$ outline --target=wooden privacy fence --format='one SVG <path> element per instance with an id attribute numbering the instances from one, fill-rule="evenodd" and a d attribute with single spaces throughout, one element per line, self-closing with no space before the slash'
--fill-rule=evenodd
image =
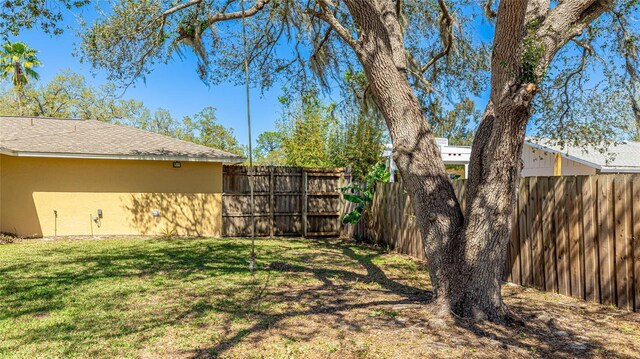
<path id="1" fill-rule="evenodd" d="M 559 177 L 530 177 L 521 179 L 505 266 L 505 279 L 517 284 L 530 286 L 604 304 L 612 304 L 624 309 L 640 311 L 640 175 L 597 175 L 593 176 Z M 416 225 L 410 200 L 399 183 L 379 184 L 372 207 L 370 216 L 348 230 L 352 236 L 388 246 L 396 251 L 423 259 L 422 239 Z M 464 198 L 465 181 L 454 181 L 454 188 L 459 198 Z"/>
<path id="2" fill-rule="evenodd" d="M 340 188 L 350 181 L 350 172 L 342 168 L 318 169 L 296 167 L 254 166 L 254 196 L 256 236 L 339 236 L 341 226 L 340 219 L 343 203 Z M 251 236 L 251 205 L 248 166 L 223 166 L 223 193 L 222 197 L 223 207 L 223 236 Z"/>

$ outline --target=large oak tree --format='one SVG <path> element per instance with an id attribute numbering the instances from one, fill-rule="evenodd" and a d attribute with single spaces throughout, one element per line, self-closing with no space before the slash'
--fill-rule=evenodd
<path id="1" fill-rule="evenodd" d="M 82 35 L 84 55 L 94 66 L 107 69 L 112 78 L 129 81 L 147 74 L 158 61 L 168 61 L 168 54 L 188 46 L 199 56 L 198 72 L 208 81 L 239 80 L 243 52 L 240 24 L 244 16 L 248 27 L 248 54 L 254 81 L 266 87 L 281 78 L 295 78 L 297 84 L 304 84 L 310 68 L 321 84 L 331 84 L 332 76 L 346 70 L 363 71 L 366 76 L 368 96 L 383 116 L 393 142 L 393 154 L 414 207 L 423 238 L 435 296 L 434 306 L 443 314 L 502 320 L 509 314 L 501 299 L 501 279 L 521 165 L 520 155 L 535 101 L 548 79 L 548 93 L 558 93 L 558 101 L 545 101 L 547 108 L 564 109 L 558 119 L 571 118 L 572 94 L 581 95 L 584 70 L 606 55 L 614 59 L 601 66 L 621 80 L 622 88 L 635 89 L 638 39 L 637 25 L 629 15 L 638 14 L 638 1 L 588 0 L 505 0 L 483 4 L 484 11 L 495 25 L 489 64 L 482 55 L 488 53 L 473 30 L 480 12 L 472 1 L 418 0 L 259 0 L 243 2 L 235 0 L 134 1 L 120 0 Z M 490 97 L 474 139 L 464 214 L 448 179 L 425 110 L 424 98 L 448 102 L 447 107 L 483 90 L 484 69 L 490 69 Z M 596 122 L 581 122 L 587 130 Z M 588 137 L 599 131 L 583 132 Z"/>

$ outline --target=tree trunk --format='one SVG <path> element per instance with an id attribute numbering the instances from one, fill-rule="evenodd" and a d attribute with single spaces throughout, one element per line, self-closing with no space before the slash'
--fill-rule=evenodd
<path id="1" fill-rule="evenodd" d="M 19 115 L 22 116 L 23 116 L 22 102 L 22 90 L 20 87 L 16 87 L 16 95 L 19 108 Z"/>
<path id="2" fill-rule="evenodd" d="M 572 2 L 562 3 L 549 11 L 549 0 L 524 0 L 500 1 L 491 66 L 491 96 L 473 143 L 466 198 L 467 204 L 464 215 L 445 171 L 440 152 L 420 105 L 408 81 L 402 31 L 393 1 L 345 0 L 361 35 L 359 40 L 350 42 L 362 64 L 377 105 L 384 116 L 394 145 L 393 155 L 403 178 L 404 186 L 412 200 L 417 223 L 421 231 L 435 297 L 435 306 L 440 314 L 454 313 L 459 316 L 503 321 L 508 314 L 501 297 L 501 282 L 521 166 L 521 158 L 526 126 L 531 114 L 531 102 L 538 89 L 534 82 L 541 77 L 558 49 L 601 13 L 606 6 L 604 2 L 586 1 L 578 6 Z M 532 50 L 522 46 L 526 37 L 545 51 L 537 63 L 522 63 L 531 56 L 523 56 L 523 52 Z M 548 36 L 547 31 L 573 29 L 565 36 Z M 528 26 L 532 19 L 541 24 L 537 29 Z M 534 69 L 533 75 L 523 69 Z M 342 37 L 349 37 L 342 28 Z"/>
<path id="3" fill-rule="evenodd" d="M 502 103 L 498 106 L 489 103 L 473 142 L 471 160 L 467 185 L 467 207 L 465 211 L 465 224 L 463 232 L 464 258 L 466 269 L 459 277 L 449 278 L 453 292 L 448 296 L 454 299 L 451 304 L 452 310 L 461 316 L 502 321 L 508 313 L 501 296 L 501 283 L 515 204 L 517 189 L 521 168 L 521 157 L 526 124 L 530 116 L 530 107 L 527 103 L 520 106 Z"/>
<path id="4" fill-rule="evenodd" d="M 456 277 L 461 265 L 462 256 L 445 254 L 461 253 L 460 242 L 464 219 L 451 183 L 445 171 L 439 148 L 429 127 L 422 109 L 409 83 L 406 72 L 406 60 L 400 27 L 396 18 L 384 15 L 396 11 L 392 2 L 376 3 L 371 5 L 349 0 L 347 4 L 356 21 L 369 36 L 363 37 L 360 47 L 356 51 L 363 67 L 376 102 L 386 121 L 394 146 L 393 157 L 401 173 L 404 186 L 412 200 L 417 222 L 424 240 L 424 248 L 428 261 L 430 275 L 438 309 L 442 313 L 449 313 L 448 296 L 454 291 L 448 278 Z"/>
<path id="5" fill-rule="evenodd" d="M 439 149 L 426 121 L 423 111 L 408 82 L 401 28 L 396 17 L 387 15 L 395 11 L 392 2 L 374 2 L 367 4 L 357 1 L 346 1 L 351 13 L 365 35 L 356 51 L 361 62 L 378 105 L 386 120 L 394 146 L 393 156 L 402 175 L 404 186 L 412 200 L 417 222 L 421 230 L 435 296 L 435 306 L 439 313 L 502 320 L 506 312 L 500 295 L 502 271 L 510 230 L 516 186 L 520 170 L 520 156 L 531 100 L 536 87 L 518 85 L 517 77 L 518 71 L 500 71 L 506 75 L 491 85 L 501 85 L 491 96 L 501 100 L 497 105 L 489 103 L 474 141 L 467 200 L 468 206 L 464 217 L 444 167 Z M 524 24 L 526 1 L 521 1 L 520 6 L 508 20 L 521 28 Z M 517 46 L 515 51 L 503 51 L 511 60 L 521 58 Z M 502 23 L 497 32 L 505 31 L 509 23 Z M 497 46 L 509 47 L 514 45 L 508 42 Z M 517 43 L 522 39 L 515 36 L 511 36 Z"/>

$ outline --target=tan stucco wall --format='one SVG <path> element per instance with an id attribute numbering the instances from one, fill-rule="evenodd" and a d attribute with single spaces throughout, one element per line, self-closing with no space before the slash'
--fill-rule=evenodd
<path id="1" fill-rule="evenodd" d="M 0 230 L 26 236 L 103 235 L 158 235 L 174 230 L 181 235 L 217 236 L 221 235 L 222 219 L 221 212 L 222 163 L 182 162 L 182 168 L 173 168 L 172 162 L 160 161 L 29 158 L 0 155 Z M 103 218 L 96 222 L 91 219 L 97 217 L 98 209 L 102 210 Z M 154 209 L 159 211 L 159 217 L 152 216 Z M 58 215 L 56 220 L 54 209 Z"/>
<path id="2" fill-rule="evenodd" d="M 523 177 L 540 176 L 554 176 L 554 153 L 544 151 L 525 144 L 523 148 L 522 160 L 524 166 L 521 174 Z M 563 157 L 562 162 L 561 174 L 564 176 L 575 175 L 592 175 L 596 174 L 596 169 L 592 167 L 573 161 Z"/>

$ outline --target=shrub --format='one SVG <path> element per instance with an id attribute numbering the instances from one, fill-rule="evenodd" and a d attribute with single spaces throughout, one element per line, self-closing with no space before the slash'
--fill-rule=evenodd
<path id="1" fill-rule="evenodd" d="M 12 233 L 0 232 L 0 245 L 5 244 L 10 244 L 15 243 L 20 239 L 16 234 Z"/>

